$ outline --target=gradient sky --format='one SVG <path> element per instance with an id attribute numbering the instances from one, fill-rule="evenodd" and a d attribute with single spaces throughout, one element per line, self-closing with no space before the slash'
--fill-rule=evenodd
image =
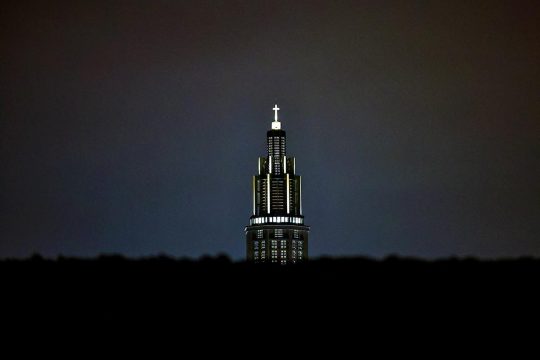
<path id="1" fill-rule="evenodd" d="M 303 206 L 307 225 L 311 225 L 310 254 L 385 256 L 389 254 L 436 257 L 473 255 L 483 257 L 540 255 L 540 1 L 154 1 L 3 1 L 0 7 L 0 257 L 25 256 L 33 254 L 91 256 L 103 253 L 118 253 L 130 256 L 164 254 L 195 257 L 224 252 L 239 260 L 245 253 L 244 228 L 251 213 L 251 177 L 257 170 L 257 157 L 265 154 L 273 104 L 278 102 L 283 126 L 288 136 L 288 154 L 297 158 L 297 172 L 303 176 Z"/>

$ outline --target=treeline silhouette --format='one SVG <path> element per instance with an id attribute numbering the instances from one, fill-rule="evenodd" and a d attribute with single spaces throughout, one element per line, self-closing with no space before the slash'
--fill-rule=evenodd
<path id="1" fill-rule="evenodd" d="M 380 260 L 365 257 L 333 258 L 326 257 L 310 260 L 304 263 L 287 265 L 269 264 L 253 264 L 245 262 L 234 262 L 225 255 L 220 255 L 215 257 L 205 256 L 199 259 L 177 259 L 166 256 L 160 256 L 134 259 L 116 255 L 105 255 L 95 258 L 73 258 L 60 256 L 56 259 L 45 259 L 37 254 L 27 259 L 6 259 L 0 261 L 0 272 L 6 281 L 12 280 L 16 284 L 23 280 L 28 284 L 66 285 L 75 286 L 81 284 L 99 286 L 133 285 L 148 286 L 158 284 L 174 287 L 199 286 L 210 283 L 214 286 L 236 286 L 256 291 L 264 282 L 279 283 L 279 287 L 304 288 L 315 285 L 319 287 L 391 286 L 424 286 L 435 287 L 442 285 L 446 287 L 457 286 L 478 286 L 494 284 L 501 286 L 509 286 L 532 280 L 540 279 L 540 259 L 528 258 L 493 260 L 480 260 L 473 258 L 452 258 L 436 260 L 426 260 L 393 256 Z"/>
<path id="2" fill-rule="evenodd" d="M 8 259 L 0 261 L 0 277 L 4 301 L 10 301 L 14 305 L 51 304 L 55 307 L 97 308 L 112 311 L 133 309 L 158 311 L 173 308 L 205 309 L 206 313 L 226 308 L 236 311 L 257 313 L 273 306 L 284 306 L 288 312 L 307 308 L 328 313 L 341 314 L 359 307 L 391 311 L 405 310 L 409 305 L 415 308 L 426 306 L 475 306 L 479 308 L 509 300 L 523 305 L 538 301 L 537 292 L 540 281 L 540 260 L 533 258 L 486 260 L 451 258 L 431 261 L 391 256 L 381 260 L 360 257 L 352 258 L 318 258 L 301 264 L 283 265 L 252 264 L 244 262 L 233 262 L 227 256 L 204 257 L 197 260 L 179 259 L 163 256 L 135 259 L 114 255 L 88 259 L 61 257 L 51 261 L 37 255 L 26 260 Z"/>

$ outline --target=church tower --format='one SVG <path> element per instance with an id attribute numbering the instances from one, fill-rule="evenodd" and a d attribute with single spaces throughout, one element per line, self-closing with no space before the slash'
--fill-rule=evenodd
<path id="1" fill-rule="evenodd" d="M 302 212 L 302 197 L 301 177 L 296 174 L 296 165 L 294 157 L 286 157 L 286 132 L 282 130 L 278 115 L 278 108 L 276 104 L 273 109 L 275 113 L 271 128 L 267 133 L 267 141 L 268 153 L 266 157 L 258 157 L 258 175 L 253 176 L 252 183 L 253 200 L 251 217 L 248 225 L 245 229 L 248 261 L 259 263 L 277 263 L 282 264 L 295 263 L 307 260 L 309 226 L 304 225 L 304 218 Z"/>

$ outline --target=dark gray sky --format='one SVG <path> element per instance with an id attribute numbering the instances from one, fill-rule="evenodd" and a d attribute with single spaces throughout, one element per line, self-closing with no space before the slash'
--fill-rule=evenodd
<path id="1" fill-rule="evenodd" d="M 251 210 L 251 175 L 256 172 L 257 157 L 266 153 L 265 135 L 273 116 L 272 107 L 277 101 L 288 138 L 288 154 L 297 157 L 297 170 L 303 177 L 304 212 L 311 231 L 310 255 L 410 255 L 428 257 L 457 255 L 496 256 L 540 255 L 540 2 L 532 1 L 153 1 L 3 1 L 0 10 L 0 196 L 0 257 L 27 256 L 35 252 L 48 256 L 65 255 L 91 256 L 106 252 L 134 256 L 166 253 L 175 256 L 196 256 L 223 252 L 240 259 L 245 253 L 244 232 Z"/>

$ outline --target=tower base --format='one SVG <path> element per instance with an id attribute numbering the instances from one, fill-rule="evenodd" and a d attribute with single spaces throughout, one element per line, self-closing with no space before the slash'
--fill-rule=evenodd
<path id="1" fill-rule="evenodd" d="M 251 262 L 260 263 L 268 263 L 285 264 L 302 262 L 308 260 L 308 242 L 309 226 L 288 224 L 265 224 L 248 226 L 245 229 L 246 236 L 247 260 Z"/>

